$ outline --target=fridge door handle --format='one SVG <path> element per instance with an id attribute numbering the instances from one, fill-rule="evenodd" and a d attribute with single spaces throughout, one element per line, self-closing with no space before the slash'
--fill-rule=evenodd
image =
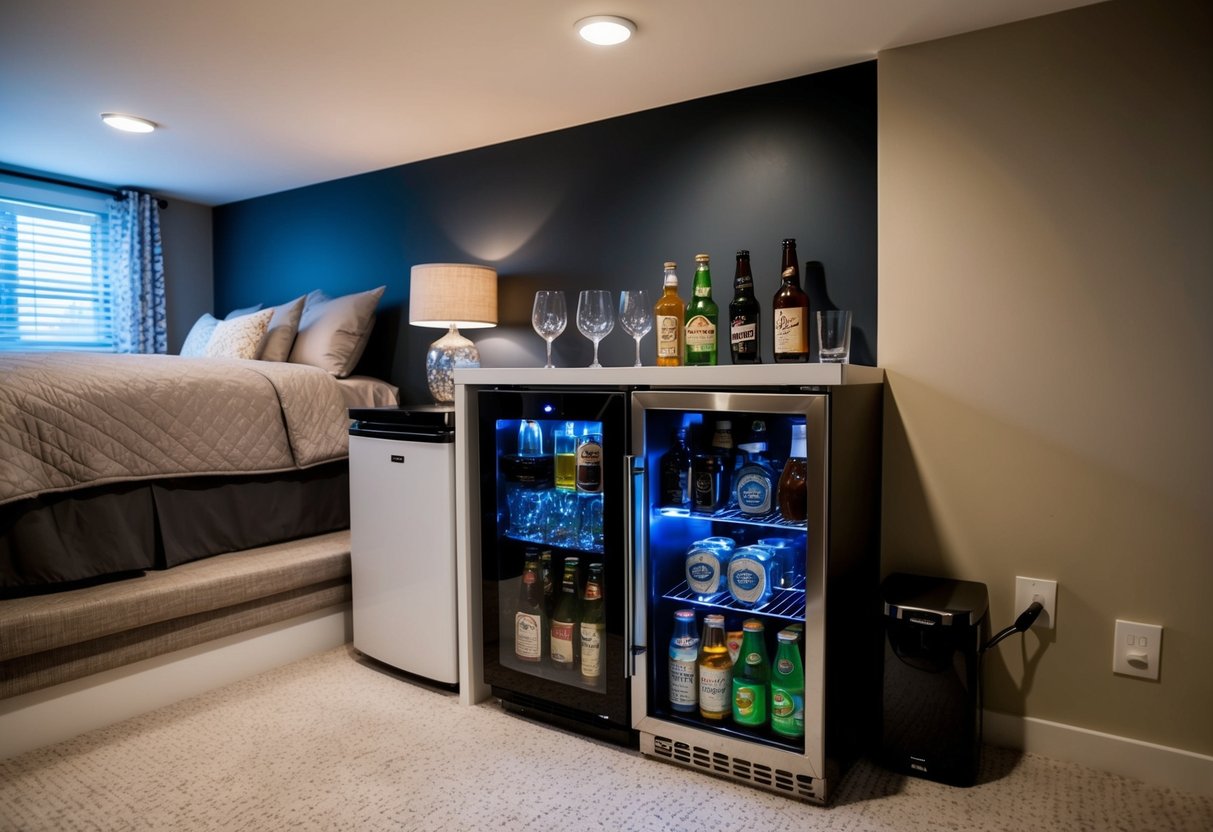
<path id="1" fill-rule="evenodd" d="M 626 492 L 624 504 L 625 514 L 625 562 L 624 576 L 625 586 L 625 676 L 630 678 L 636 675 L 635 665 L 636 656 L 645 652 L 644 645 L 636 643 L 636 633 L 643 632 L 636 618 L 637 609 L 644 609 L 637 606 L 635 596 L 635 578 L 639 554 L 642 550 L 643 532 L 638 523 L 641 513 L 636 507 L 645 505 L 644 485 L 645 481 L 644 456 L 625 456 L 625 474 Z"/>

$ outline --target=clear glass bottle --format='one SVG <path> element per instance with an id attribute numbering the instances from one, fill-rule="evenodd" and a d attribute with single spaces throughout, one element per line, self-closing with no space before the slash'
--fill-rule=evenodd
<path id="1" fill-rule="evenodd" d="M 775 363 L 803 363 L 809 360 L 809 306 L 808 297 L 800 286 L 798 260 L 795 239 L 789 238 L 782 241 L 781 285 L 773 300 L 773 347 Z"/>
<path id="2" fill-rule="evenodd" d="M 727 646 L 724 616 L 719 614 L 710 614 L 705 617 L 698 661 L 698 704 L 700 715 L 706 719 L 720 721 L 731 713 L 732 675 L 733 665 Z"/>
<path id="3" fill-rule="evenodd" d="M 685 306 L 678 293 L 678 279 L 675 272 L 676 263 L 668 260 L 664 265 L 663 293 L 655 305 L 654 312 L 657 339 L 656 348 L 658 366 L 681 366 L 684 349 L 684 328 Z"/>
<path id="4" fill-rule="evenodd" d="M 685 345 L 685 364 L 689 366 L 713 366 L 718 363 L 717 356 L 718 307 L 712 297 L 710 259 L 708 254 L 699 254 L 695 256 L 696 264 L 692 299 L 686 308 L 684 333 Z"/>
<path id="5" fill-rule="evenodd" d="M 736 254 L 736 262 L 734 282 L 734 296 L 729 305 L 730 337 L 730 348 L 732 364 L 754 364 L 761 363 L 760 350 L 761 316 L 760 307 L 755 295 L 748 250 L 739 250 Z"/>
<path id="6" fill-rule="evenodd" d="M 695 629 L 695 612 L 690 609 L 677 610 L 674 615 L 675 623 L 669 646 L 669 699 L 671 710 L 683 713 L 690 713 L 696 711 L 698 704 L 698 658 L 700 639 Z"/>
<path id="7" fill-rule="evenodd" d="M 557 428 L 553 438 L 555 465 L 555 487 L 560 490 L 572 491 L 576 489 L 576 465 L 575 456 L 577 441 L 574 423 L 570 421 L 564 423 Z"/>
<path id="8" fill-rule="evenodd" d="M 767 723 L 770 692 L 770 665 L 765 645 L 765 635 L 763 623 L 757 619 L 747 619 L 743 624 L 743 637 L 737 661 L 734 667 L 732 683 L 732 709 L 733 719 L 737 724 L 749 726 L 762 726 Z"/>

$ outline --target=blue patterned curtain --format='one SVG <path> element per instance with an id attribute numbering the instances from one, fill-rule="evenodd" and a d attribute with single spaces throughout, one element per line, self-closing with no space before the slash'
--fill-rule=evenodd
<path id="1" fill-rule="evenodd" d="M 114 318 L 116 351 L 123 353 L 154 353 L 163 354 L 167 353 L 165 283 L 158 203 L 153 196 L 133 191 L 124 191 L 124 199 L 116 200 L 111 211 L 111 241 L 113 258 Z"/>

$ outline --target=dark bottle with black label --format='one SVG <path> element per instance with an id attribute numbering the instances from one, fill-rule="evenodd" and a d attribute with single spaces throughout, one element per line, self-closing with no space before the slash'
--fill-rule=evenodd
<path id="1" fill-rule="evenodd" d="M 761 363 L 760 352 L 760 306 L 755 296 L 748 250 L 739 250 L 736 255 L 736 265 L 734 281 L 734 296 L 729 305 L 729 326 L 731 359 L 733 364 Z"/>
<path id="2" fill-rule="evenodd" d="M 672 434 L 670 447 L 660 459 L 659 468 L 659 501 L 662 506 L 683 507 L 689 502 L 688 484 L 690 458 L 686 443 L 686 428 L 678 428 Z"/>

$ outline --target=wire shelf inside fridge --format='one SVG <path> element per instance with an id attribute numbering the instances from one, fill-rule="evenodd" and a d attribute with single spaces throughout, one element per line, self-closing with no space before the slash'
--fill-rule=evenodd
<path id="1" fill-rule="evenodd" d="M 764 515 L 752 515 L 744 513 L 735 508 L 724 509 L 712 513 L 698 512 L 679 507 L 654 507 L 653 512 L 657 517 L 681 518 L 767 527 L 773 527 L 803 531 L 807 528 L 806 522 L 786 520 L 777 512 Z"/>
<path id="2" fill-rule="evenodd" d="M 796 622 L 804 622 L 806 607 L 804 578 L 798 578 L 791 587 L 774 589 L 770 599 L 764 605 L 752 607 L 739 603 L 726 591 L 718 593 L 705 600 L 700 600 L 699 595 L 693 591 L 685 580 L 663 594 L 664 599 L 674 601 L 781 618 Z"/>

